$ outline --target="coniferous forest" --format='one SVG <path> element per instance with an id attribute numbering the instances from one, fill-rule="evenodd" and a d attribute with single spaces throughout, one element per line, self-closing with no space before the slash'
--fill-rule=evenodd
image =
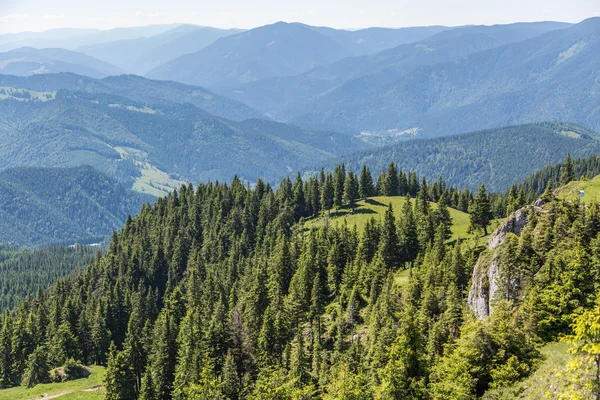
<path id="1" fill-rule="evenodd" d="M 85 269 L 20 302 L 12 311 L 3 314 L 0 335 L 0 383 L 5 387 L 23 384 L 30 386 L 51 380 L 49 369 L 75 363 L 106 365 L 106 398 L 111 399 L 467 399 L 483 395 L 488 390 L 506 387 L 531 373 L 542 359 L 538 345 L 572 333 L 571 326 L 580 312 L 594 307 L 600 276 L 597 261 L 600 250 L 600 204 L 585 205 L 558 199 L 547 189 L 538 204 L 520 209 L 528 216 L 518 235 L 510 231 L 496 250 L 483 249 L 468 242 L 448 242 L 453 225 L 447 207 L 469 207 L 473 229 L 486 229 L 492 215 L 491 199 L 483 186 L 476 195 L 446 187 L 442 180 L 429 184 L 412 173 L 405 175 L 391 167 L 374 181 L 366 166 L 358 176 L 342 166 L 306 181 L 286 179 L 275 189 L 259 180 L 252 189 L 234 178 L 230 184 L 216 183 L 183 186 L 127 220 L 122 232 L 114 233 L 106 253 L 97 255 Z M 361 230 L 346 225 L 309 228 L 305 222 L 333 208 L 379 192 L 414 196 L 396 218 L 391 206 L 380 221 L 373 219 Z M 487 285 L 496 287 L 490 318 L 479 320 L 467 306 L 469 284 L 491 259 L 500 264 L 498 275 Z M 572 166 L 561 168 L 567 176 Z"/>
<path id="2" fill-rule="evenodd" d="M 0 400 L 600 400 L 600 11 L 591 0 L 521 2 L 462 0 L 460 6 L 441 0 L 423 2 L 314 0 L 245 2 L 37 0 L 0 2 Z"/>

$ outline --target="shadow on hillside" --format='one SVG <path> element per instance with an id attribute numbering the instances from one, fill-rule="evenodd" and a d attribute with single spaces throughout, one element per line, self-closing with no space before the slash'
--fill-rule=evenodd
<path id="1" fill-rule="evenodd" d="M 334 218 L 354 215 L 369 214 L 376 214 L 378 213 L 374 210 L 367 208 L 356 208 L 353 210 L 349 207 L 343 207 L 345 208 L 332 212 L 329 216 L 330 218 Z"/>
<path id="2" fill-rule="evenodd" d="M 370 198 L 368 199 L 366 199 L 365 202 L 366 203 L 370 205 L 377 206 L 383 206 L 385 207 L 386 205 L 380 202 Z"/>

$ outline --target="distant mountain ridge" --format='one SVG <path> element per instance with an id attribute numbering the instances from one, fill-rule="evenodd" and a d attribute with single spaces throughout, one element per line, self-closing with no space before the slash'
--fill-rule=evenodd
<path id="1" fill-rule="evenodd" d="M 513 124 L 551 120 L 569 120 L 596 130 L 600 128 L 600 114 L 594 111 L 600 106 L 600 98 L 595 94 L 599 75 L 597 67 L 600 63 L 600 18 L 593 18 L 567 28 L 552 31 L 530 39 L 471 54 L 463 60 L 420 67 L 394 81 L 394 74 L 385 79 L 386 71 L 349 82 L 316 98 L 302 107 L 296 107 L 286 120 L 294 121 L 308 127 L 326 129 L 379 132 L 390 131 L 399 132 L 409 129 L 418 129 L 421 136 L 437 136 Z"/>
<path id="2" fill-rule="evenodd" d="M 298 23 L 277 23 L 264 26 L 220 39 L 209 46 L 195 53 L 190 53 L 165 64 L 149 72 L 147 76 L 152 78 L 174 80 L 186 83 L 217 88 L 228 87 L 265 78 L 297 75 L 318 66 L 326 65 L 346 57 L 369 54 L 407 42 L 424 38 L 450 28 L 435 26 L 397 29 L 375 28 L 353 31 L 338 30 L 324 27 L 314 27 Z"/>
<path id="3" fill-rule="evenodd" d="M 180 56 L 197 51 L 211 44 L 219 38 L 242 32 L 240 29 L 220 29 L 190 25 L 182 25 L 153 36 L 117 41 L 106 42 L 78 47 L 76 50 L 118 66 L 127 72 L 142 75 L 159 66 Z"/>
<path id="4" fill-rule="evenodd" d="M 254 181 L 260 177 L 275 180 L 303 165 L 367 147 L 360 139 L 333 132 L 318 132 L 263 119 L 244 119 L 237 121 L 211 114 L 207 109 L 234 104 L 214 94 L 214 102 L 209 92 L 175 83 L 154 81 L 134 76 L 121 76 L 98 80 L 67 74 L 26 77 L 0 76 L 0 87 L 13 88 L 3 94 L 0 90 L 0 134 L 4 137 L 0 144 L 0 168 L 23 166 L 75 166 L 88 164 L 121 180 L 125 185 L 141 192 L 162 195 L 186 181 L 198 182 L 210 179 L 228 179 L 236 173 L 243 180 Z M 198 91 L 197 106 L 190 103 L 190 91 Z M 227 109 L 220 114 L 232 114 Z M 209 107 L 200 108 L 205 102 Z"/>
<path id="5" fill-rule="evenodd" d="M 37 49 L 30 47 L 23 47 L 0 54 L 0 73 L 19 76 L 26 76 L 53 73 L 69 72 L 94 78 L 102 78 L 111 75 L 116 75 L 124 73 L 120 68 L 82 53 L 57 48 Z"/>
<path id="6" fill-rule="evenodd" d="M 6 75 L 0 75 L 0 86 L 16 87 L 39 91 L 56 91 L 60 90 L 79 91 L 88 93 L 111 94 L 128 98 L 141 103 L 167 105 L 184 104 L 189 103 L 201 109 L 217 116 L 235 120 L 241 120 L 253 118 L 266 118 L 263 114 L 250 108 L 242 103 L 214 93 L 200 87 L 190 86 L 181 83 L 149 80 L 135 75 L 123 75 L 109 77 L 99 80 L 73 74 L 63 73 L 30 76 L 26 78 Z"/>
<path id="7" fill-rule="evenodd" d="M 270 78 L 238 85 L 229 90 L 220 92 L 230 97 L 244 102 L 280 120 L 295 120 L 299 123 L 320 123 L 313 119 L 322 111 L 324 124 L 335 125 L 326 121 L 329 115 L 342 114 L 335 118 L 337 129 L 359 131 L 376 129 L 363 126 L 356 127 L 353 123 L 344 124 L 346 108 L 356 104 L 356 110 L 351 111 L 359 116 L 363 114 L 373 115 L 373 119 L 378 119 L 377 110 L 362 110 L 363 97 L 372 93 L 376 94 L 388 90 L 389 86 L 405 80 L 412 72 L 437 65 L 456 63 L 473 54 L 486 50 L 532 38 L 546 32 L 567 28 L 569 24 L 550 22 L 520 23 L 504 25 L 459 27 L 442 31 L 419 41 L 405 44 L 370 55 L 359 57 L 346 58 L 331 64 L 314 69 L 298 76 Z M 404 130 L 414 127 L 409 126 L 398 130 Z"/>

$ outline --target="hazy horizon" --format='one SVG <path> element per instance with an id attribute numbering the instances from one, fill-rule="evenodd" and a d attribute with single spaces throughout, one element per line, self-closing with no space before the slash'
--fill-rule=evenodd
<path id="1" fill-rule="evenodd" d="M 272 2 L 260 0 L 249 3 L 238 0 L 227 0 L 216 3 L 199 4 L 190 0 L 173 1 L 166 5 L 158 0 L 121 2 L 117 0 L 104 0 L 101 8 L 89 1 L 59 0 L 49 3 L 42 0 L 6 0 L 0 6 L 0 33 L 38 32 L 64 28 L 110 30 L 108 29 L 153 25 L 190 24 L 222 28 L 235 28 L 248 29 L 281 21 L 303 23 L 315 26 L 325 26 L 340 29 L 360 29 L 370 27 L 400 28 L 404 27 L 441 25 L 448 26 L 505 24 L 519 22 L 553 21 L 575 23 L 588 18 L 600 15 L 600 5 L 591 0 L 573 0 L 568 3 L 561 0 L 531 0 L 526 2 L 490 0 L 485 2 L 474 0 L 461 0 L 450 3 L 440 0 L 426 0 L 417 5 L 405 0 L 379 0 L 366 3 L 358 0 L 345 1 L 342 7 L 336 2 L 323 3 L 317 0 L 308 0 L 300 4 L 289 1 Z"/>

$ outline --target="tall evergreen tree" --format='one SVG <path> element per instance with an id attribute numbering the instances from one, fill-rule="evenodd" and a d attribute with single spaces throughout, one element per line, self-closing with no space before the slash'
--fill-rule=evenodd
<path id="1" fill-rule="evenodd" d="M 560 181 L 561 185 L 565 185 L 573 180 L 574 180 L 574 178 L 573 163 L 571 157 L 569 152 L 561 169 L 561 177 Z"/>
<path id="2" fill-rule="evenodd" d="M 374 195 L 375 191 L 372 178 L 371 173 L 367 165 L 365 163 L 362 168 L 359 183 L 359 192 L 360 198 L 365 199 Z"/>
<path id="3" fill-rule="evenodd" d="M 487 237 L 487 229 L 493 217 L 491 210 L 490 200 L 487 194 L 486 189 L 484 184 L 482 184 L 479 189 L 476 197 L 473 203 L 470 208 L 470 225 L 471 229 L 482 229 Z"/>
<path id="4" fill-rule="evenodd" d="M 348 171 L 344 184 L 344 191 L 343 200 L 345 204 L 348 204 L 354 207 L 355 200 L 358 199 L 359 195 L 358 190 L 358 186 L 355 175 L 352 171 Z"/>

